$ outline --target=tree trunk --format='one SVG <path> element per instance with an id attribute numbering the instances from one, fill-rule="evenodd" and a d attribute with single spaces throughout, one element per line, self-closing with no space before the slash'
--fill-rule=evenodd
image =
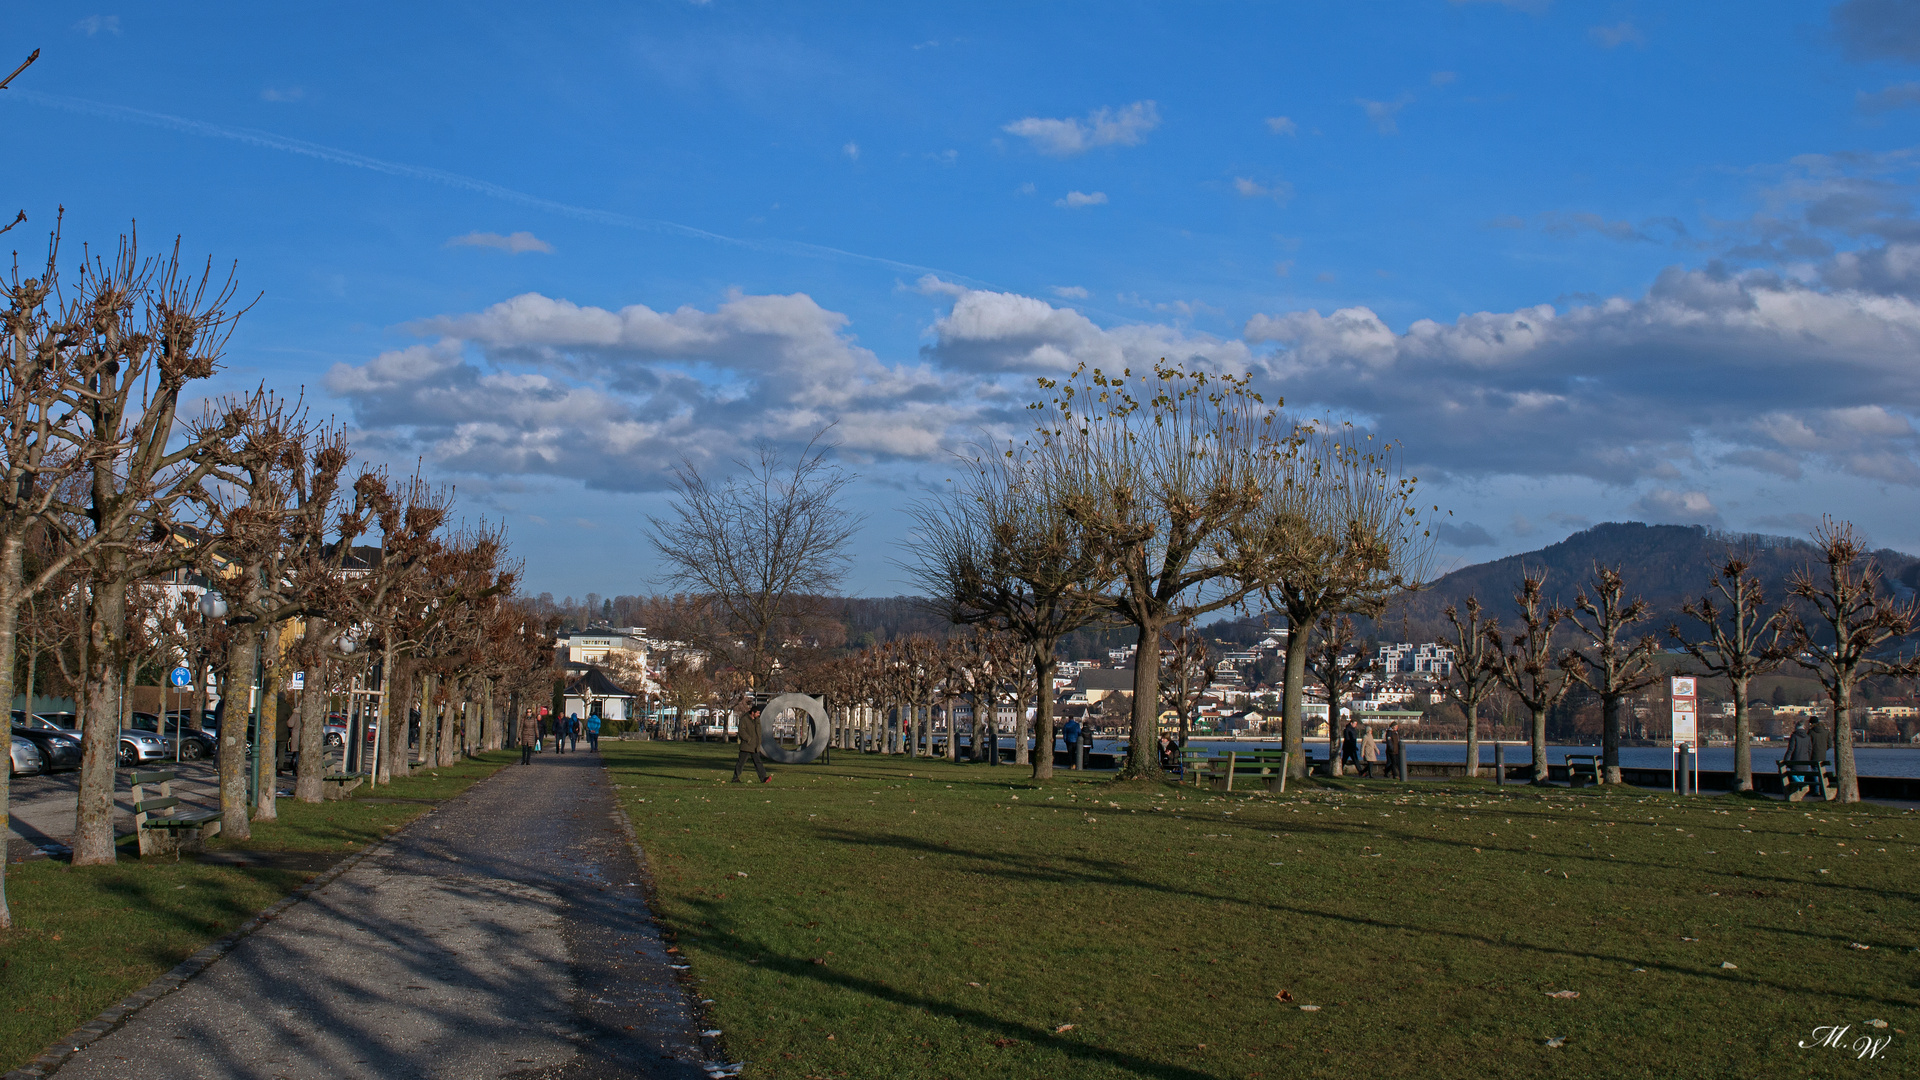
<path id="1" fill-rule="evenodd" d="M 1860 801 L 1850 708 L 1854 679 L 1849 677 L 1835 679 L 1833 695 L 1833 727 L 1832 738 L 1835 757 L 1838 800 L 1843 803 L 1855 803 Z"/>
<path id="2" fill-rule="evenodd" d="M 73 845 L 73 865 L 104 865 L 115 861 L 114 804 L 115 771 L 121 724 L 121 685 L 126 647 L 126 578 L 114 573 L 95 580 L 90 605 L 86 648 L 82 666 L 85 700 L 82 727 L 83 754 L 79 780 L 76 833 Z"/>
<path id="3" fill-rule="evenodd" d="M 218 769 L 222 818 L 221 837 L 229 839 L 245 839 L 250 837 L 248 810 L 248 727 L 254 703 L 253 681 L 260 644 L 259 627 L 248 622 L 234 628 L 229 647 L 227 674 L 222 696 L 222 721 L 220 725 Z"/>
<path id="4" fill-rule="evenodd" d="M 449 767 L 457 761 L 456 754 L 455 722 L 459 714 L 455 707 L 454 696 L 450 694 L 444 708 L 436 701 L 434 707 L 436 714 L 438 745 L 435 761 L 438 767 Z M 435 678 L 435 691 L 439 688 L 440 679 Z M 440 696 L 437 692 L 429 696 L 436 698 Z"/>
<path id="5" fill-rule="evenodd" d="M 1306 631 L 1290 617 L 1287 644 L 1283 706 L 1282 735 L 1283 749 L 1288 752 L 1288 768 L 1291 778 L 1304 778 L 1306 774 L 1306 755 L 1303 739 L 1303 728 L 1301 710 L 1306 671 L 1308 641 Z"/>
<path id="6" fill-rule="evenodd" d="M 1032 759 L 1032 777 L 1037 780 L 1052 779 L 1054 766 L 1054 737 L 1052 680 L 1056 662 L 1053 655 L 1053 643 L 1047 642 L 1044 647 L 1036 646 L 1034 658 L 1037 696 L 1035 715 L 1035 732 L 1039 749 Z"/>
<path id="7" fill-rule="evenodd" d="M 23 552 L 24 542 L 19 535 L 8 535 L 0 539 L 0 657 L 13 657 L 16 645 L 18 612 L 21 602 Z M 11 769 L 9 762 L 9 768 L 0 771 L 0 843 L 10 842 L 10 791 Z M 5 888 L 6 849 L 0 847 L 0 931 L 13 928 Z M 14 665 L 0 662 L 0 693 L 10 704 L 13 693 Z M 29 678 L 25 708 L 29 715 L 32 711 L 32 679 Z"/>
<path id="8" fill-rule="evenodd" d="M 1751 734 L 1749 706 L 1749 679 L 1731 679 L 1734 702 L 1734 772 L 1733 789 L 1737 792 L 1747 792 L 1753 789 Z"/>
<path id="9" fill-rule="evenodd" d="M 1015 765 L 1030 765 L 1032 761 L 1029 738 L 1030 729 L 1027 718 L 1023 692 L 1017 684 L 1013 695 L 1015 746 Z"/>
<path id="10" fill-rule="evenodd" d="M 1464 702 L 1466 717 L 1466 751 L 1465 758 L 1467 779 L 1472 780 L 1477 779 L 1480 765 L 1478 714 L 1478 700 Z"/>
<path id="11" fill-rule="evenodd" d="M 258 781 L 255 803 L 255 820 L 277 820 L 277 781 L 279 758 L 279 692 L 278 659 L 276 655 L 274 663 L 263 668 L 260 698 L 259 744 L 256 754 L 256 766 Z M 277 644 L 277 627 L 267 631 Z"/>
<path id="12" fill-rule="evenodd" d="M 1616 693 L 1602 694 L 1603 729 L 1602 733 L 1603 769 L 1600 783 L 1619 786 L 1622 782 L 1619 754 L 1621 731 L 1621 708 L 1623 696 Z"/>
<path id="13" fill-rule="evenodd" d="M 1154 620 L 1136 621 L 1139 645 L 1136 656 L 1130 737 L 1127 759 L 1120 773 L 1122 779 L 1136 777 L 1164 779 L 1158 756 L 1158 647 L 1165 624 Z"/>
<path id="14" fill-rule="evenodd" d="M 1534 707 L 1530 706 L 1531 722 L 1529 733 L 1529 741 L 1531 757 L 1531 784 L 1542 785 L 1547 784 L 1549 773 L 1546 750 L 1546 730 L 1548 709 L 1544 706 Z"/>
<path id="15" fill-rule="evenodd" d="M 326 665 L 322 662 L 314 662 L 305 667 L 304 684 L 299 705 L 300 727 L 294 798 L 302 803 L 318 803 L 323 801 L 323 777 L 326 773 L 325 724 L 328 700 L 325 681 Z M 352 732 L 350 724 L 342 742 L 344 772 L 346 754 L 350 747 Z M 310 626 L 309 635 L 318 641 L 320 635 L 314 628 L 323 625 L 316 622 Z"/>
<path id="16" fill-rule="evenodd" d="M 947 736 L 945 754 L 946 760 L 952 763 L 958 763 L 958 728 L 955 714 L 954 697 L 948 696 L 945 701 L 945 719 L 947 730 Z"/>

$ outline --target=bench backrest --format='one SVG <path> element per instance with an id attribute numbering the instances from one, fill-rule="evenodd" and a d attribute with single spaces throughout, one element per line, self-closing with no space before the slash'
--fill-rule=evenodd
<path id="1" fill-rule="evenodd" d="M 144 816 L 155 811 L 168 809 L 180 805 L 180 801 L 177 797 L 163 796 L 157 798 L 147 799 L 134 803 L 133 809 L 136 816 Z"/>

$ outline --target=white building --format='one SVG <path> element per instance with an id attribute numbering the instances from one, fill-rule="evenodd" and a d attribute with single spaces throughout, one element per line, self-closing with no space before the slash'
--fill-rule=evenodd
<path id="1" fill-rule="evenodd" d="M 1381 645 L 1378 656 L 1381 673 L 1387 677 L 1419 675 L 1433 677 L 1451 675 L 1454 665 L 1454 650 L 1447 646 L 1431 642 L 1417 645 L 1410 643 L 1397 643 Z"/>

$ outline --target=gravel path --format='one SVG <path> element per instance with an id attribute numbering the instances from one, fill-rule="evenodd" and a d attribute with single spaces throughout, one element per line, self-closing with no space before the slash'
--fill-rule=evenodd
<path id="1" fill-rule="evenodd" d="M 635 858 L 599 757 L 583 752 L 510 766 L 429 814 L 337 879 L 247 938 L 200 976 L 132 1016 L 124 1026 L 88 1046 L 57 1072 L 61 1080 L 138 1076 L 218 1078 L 427 1077 L 706 1077 L 692 1011 L 647 914 Z"/>

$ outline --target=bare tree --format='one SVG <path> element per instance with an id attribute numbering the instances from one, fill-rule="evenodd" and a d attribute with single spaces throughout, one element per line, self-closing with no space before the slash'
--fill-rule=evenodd
<path id="1" fill-rule="evenodd" d="M 1188 743 L 1192 717 L 1198 702 L 1214 679 L 1218 663 L 1203 634 L 1188 623 L 1170 629 L 1159 661 L 1161 665 L 1160 688 L 1162 710 L 1173 710 L 1178 717 L 1180 746 L 1184 748 Z"/>
<path id="2" fill-rule="evenodd" d="M 1532 784 L 1546 784 L 1549 774 L 1546 752 L 1546 723 L 1548 711 L 1564 697 L 1574 682 L 1568 667 L 1576 661 L 1556 653 L 1553 638 L 1558 627 L 1569 615 L 1564 607 L 1546 602 L 1543 594 L 1544 572 L 1526 572 L 1515 600 L 1524 630 L 1512 636 L 1510 650 L 1496 625 L 1489 625 L 1484 633 L 1495 651 L 1499 679 L 1530 713 L 1529 743 L 1532 762 Z"/>
<path id="3" fill-rule="evenodd" d="M 1883 658 L 1873 655 L 1881 647 L 1914 631 L 1920 608 L 1914 600 L 1895 600 L 1881 595 L 1881 570 L 1857 537 L 1851 524 L 1828 519 L 1812 533 L 1814 542 L 1821 552 L 1821 566 L 1798 569 L 1790 580 L 1789 592 L 1812 607 L 1812 624 L 1798 612 L 1791 616 L 1792 651 L 1826 688 L 1833 706 L 1834 746 L 1840 801 L 1856 803 L 1860 799 L 1850 712 L 1854 693 L 1861 679 L 1875 675 L 1908 676 L 1920 671 L 1920 657 Z"/>
<path id="4" fill-rule="evenodd" d="M 1275 412 L 1251 388 L 1247 378 L 1190 372 L 1163 362 L 1150 374 L 1078 372 L 1068 381 L 1039 380 L 1052 399 L 1032 406 L 1041 415 L 1033 456 L 1035 481 L 1044 499 L 1063 510 L 1080 534 L 1076 544 L 1112 563 L 1117 571 L 1113 587 L 1073 594 L 1137 630 L 1142 652 L 1135 665 L 1131 732 L 1122 777 L 1159 777 L 1162 773 L 1158 752 L 1159 666 L 1152 655 L 1166 628 L 1233 605 L 1273 580 L 1274 546 L 1291 543 L 1286 530 L 1274 526 L 1267 511 L 1279 497 L 1293 443 L 1274 433 Z"/>
<path id="5" fill-rule="evenodd" d="M 1003 453 L 984 452 L 964 463 L 962 479 L 939 497 L 917 504 L 912 511 L 919 524 L 906 568 L 951 622 L 1002 627 L 1023 643 L 1038 691 L 1034 716 L 1039 746 L 1052 747 L 1054 718 L 1052 684 L 1060 638 L 1105 617 L 1105 612 L 1088 598 L 1110 587 L 1117 572 L 1102 546 L 1091 545 L 1061 502 L 1050 497 L 1031 447 L 1009 445 Z M 1053 755 L 1046 751 L 1030 761 L 1035 779 L 1052 778 Z"/>
<path id="6" fill-rule="evenodd" d="M 1288 767 L 1294 776 L 1305 776 L 1306 758 L 1302 743 L 1302 699 L 1312 627 L 1325 615 L 1336 613 L 1379 615 L 1394 594 L 1418 588 L 1428 568 L 1432 542 L 1414 504 L 1414 479 L 1401 474 L 1393 447 L 1380 445 L 1346 425 L 1338 428 L 1316 427 L 1306 434 L 1289 475 L 1274 494 L 1268 547 L 1276 561 L 1262 590 L 1269 606 L 1286 614 L 1289 628 L 1282 699 L 1283 743 L 1292 754 Z"/>
<path id="7" fill-rule="evenodd" d="M 845 549 L 861 519 L 840 504 L 840 495 L 853 478 L 826 460 L 831 447 L 820 444 L 824 430 L 798 454 L 790 468 L 773 445 L 761 443 L 753 463 L 735 462 L 744 472 L 717 487 L 688 459 L 675 469 L 674 500 L 669 519 L 649 518 L 649 538 L 667 565 L 667 578 L 681 588 L 708 596 L 725 613 L 723 632 L 700 644 L 720 656 L 735 653 L 734 641 L 745 640 L 739 661 L 755 689 L 766 683 L 784 635 L 813 613 L 818 598 L 835 591 L 849 564 Z"/>
<path id="8" fill-rule="evenodd" d="M 82 263 L 80 291 L 91 302 L 86 324 L 75 328 L 79 378 L 69 391 L 87 426 L 85 505 L 65 504 L 60 521 L 88 524 L 68 531 L 63 541 L 77 547 L 93 542 L 81 557 L 89 571 L 89 633 L 83 649 L 85 706 L 74 865 L 113 863 L 112 793 L 118 732 L 124 724 L 121 687 L 131 658 L 128 595 L 135 583 L 194 561 L 194 552 L 173 540 L 186 535 L 174 519 L 214 466 L 213 447 L 238 429 L 237 423 L 210 424 L 177 441 L 174 424 L 180 397 L 189 382 L 212 376 L 236 319 L 234 278 L 216 284 L 210 264 L 196 275 L 180 262 L 178 243 L 169 258 L 143 262 L 130 236 L 112 257 Z"/>
<path id="9" fill-rule="evenodd" d="M 1477 778 L 1479 765 L 1479 716 L 1482 703 L 1491 695 L 1498 683 L 1498 624 L 1496 619 L 1482 617 L 1483 607 L 1474 595 L 1465 600 L 1466 616 L 1463 621 L 1454 605 L 1448 605 L 1444 612 L 1455 633 L 1453 668 L 1443 684 L 1443 694 L 1460 705 L 1466 717 L 1466 761 L 1468 779 Z"/>
<path id="10" fill-rule="evenodd" d="M 1656 662 L 1660 649 L 1653 635 L 1644 635 L 1629 644 L 1621 639 L 1627 627 L 1646 618 L 1649 608 L 1643 598 L 1625 599 L 1624 579 L 1619 569 L 1595 565 L 1589 584 L 1578 592 L 1574 607 L 1588 616 L 1587 622 L 1571 611 L 1568 619 L 1587 639 L 1585 646 L 1571 654 L 1579 663 L 1570 670 L 1575 679 L 1599 695 L 1602 705 L 1603 783 L 1620 784 L 1619 745 L 1621 734 L 1621 707 L 1627 695 L 1658 682 L 1662 676 Z"/>
<path id="11" fill-rule="evenodd" d="M 1353 694 L 1362 678 L 1377 668 L 1377 658 L 1353 647 L 1355 634 L 1350 617 L 1325 615 L 1310 628 L 1308 666 L 1311 674 L 1326 689 L 1329 711 L 1328 730 L 1329 776 L 1341 776 L 1339 716 L 1343 702 Z"/>
<path id="12" fill-rule="evenodd" d="M 1735 791 L 1753 790 L 1750 705 L 1750 680 L 1778 669 L 1788 656 L 1781 642 L 1787 627 L 1788 612 L 1783 608 L 1763 613 L 1766 602 L 1762 583 L 1749 572 L 1750 560 L 1731 554 L 1709 582 L 1710 591 L 1698 600 L 1684 602 L 1682 612 L 1705 625 L 1704 637 L 1697 640 L 1683 636 L 1677 623 L 1668 625 L 1667 636 L 1682 646 L 1706 671 L 1729 681 L 1735 706 Z M 1723 610 L 1713 596 L 1716 592 L 1728 606 Z"/>

